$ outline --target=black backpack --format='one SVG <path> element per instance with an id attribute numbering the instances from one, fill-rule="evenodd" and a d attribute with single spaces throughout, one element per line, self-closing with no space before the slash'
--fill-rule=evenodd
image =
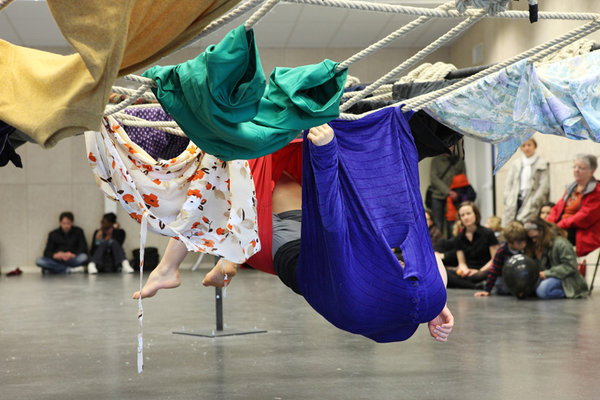
<path id="1" fill-rule="evenodd" d="M 154 247 L 145 247 L 144 252 L 144 272 L 150 272 L 158 265 L 160 257 L 159 256 L 158 249 Z M 139 271 L 140 263 L 140 249 L 138 248 L 133 250 L 133 259 L 131 264 L 133 269 L 136 271 Z"/>

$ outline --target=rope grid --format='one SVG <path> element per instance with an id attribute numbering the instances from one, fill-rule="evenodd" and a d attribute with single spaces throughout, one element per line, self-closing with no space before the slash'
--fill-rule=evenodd
<path id="1" fill-rule="evenodd" d="M 231 11 L 208 25 L 200 34 L 184 47 L 188 47 L 232 20 L 261 5 L 259 9 L 248 18 L 244 24 L 246 31 L 252 29 L 255 24 L 279 3 L 301 4 L 385 13 L 396 13 L 419 17 L 342 62 L 337 67 L 338 71 L 345 69 L 356 62 L 365 58 L 434 18 L 458 18 L 465 19 L 456 26 L 401 64 L 361 91 L 343 93 L 343 99 L 349 99 L 340 106 L 340 119 L 357 120 L 377 110 L 370 111 L 359 115 L 343 113 L 360 101 L 391 100 L 392 79 L 425 57 L 452 40 L 483 18 L 528 19 L 530 14 L 526 11 L 501 11 L 492 16 L 484 10 L 470 8 L 461 13 L 454 8 L 455 1 L 451 0 L 433 9 L 363 1 L 343 0 L 250 0 L 239 5 Z M 563 35 L 517 55 L 501 63 L 496 64 L 451 86 L 388 106 L 398 106 L 402 104 L 407 108 L 417 111 L 425 107 L 436 99 L 525 58 L 535 61 L 540 60 L 564 46 L 595 31 L 600 29 L 600 13 L 568 12 L 540 12 L 537 19 L 577 20 L 590 22 Z M 115 105 L 108 105 L 105 110 L 105 115 L 114 114 L 124 125 L 153 127 L 180 136 L 186 136 L 174 121 L 148 121 L 121 112 L 139 98 L 155 103 L 157 98 L 148 90 L 157 84 L 151 79 L 135 75 L 126 75 L 124 79 L 142 84 L 137 90 L 113 86 L 114 93 L 127 95 L 126 99 Z M 13 0 L 0 0 L 0 9 L 10 3 Z"/>

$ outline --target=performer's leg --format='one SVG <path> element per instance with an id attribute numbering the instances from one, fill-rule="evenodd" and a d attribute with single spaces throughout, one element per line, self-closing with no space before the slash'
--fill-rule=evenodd
<path id="1" fill-rule="evenodd" d="M 178 240 L 171 238 L 168 244 L 164 254 L 159 264 L 150 274 L 141 292 L 142 298 L 150 297 L 154 296 L 159 289 L 168 289 L 178 287 L 181 283 L 179 271 L 179 266 L 187 254 L 187 249 L 185 245 Z M 133 298 L 137 300 L 140 296 L 140 291 L 134 293 Z"/>

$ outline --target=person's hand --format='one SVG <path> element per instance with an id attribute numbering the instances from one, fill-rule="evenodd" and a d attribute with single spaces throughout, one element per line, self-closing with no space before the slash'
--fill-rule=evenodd
<path id="1" fill-rule="evenodd" d="M 448 337 L 452 330 L 454 323 L 454 318 L 448 307 L 447 308 L 447 304 L 442 311 L 438 316 L 428 323 L 428 327 L 431 335 L 436 341 L 442 342 L 446 342 Z"/>
<path id="2" fill-rule="evenodd" d="M 469 268 L 465 265 L 464 264 L 458 266 L 456 273 L 459 277 L 465 278 L 471 275 Z"/>
<path id="3" fill-rule="evenodd" d="M 69 251 L 68 251 L 64 253 L 64 261 L 68 261 L 74 258 L 75 258 L 76 255 L 73 253 Z"/>
<path id="4" fill-rule="evenodd" d="M 61 251 L 58 251 L 53 254 L 52 258 L 56 260 L 64 260 L 63 255 L 65 254 Z"/>
<path id="5" fill-rule="evenodd" d="M 456 202 L 458 199 L 458 193 L 456 191 L 452 190 L 450 190 L 449 193 L 449 195 L 453 202 Z"/>
<path id="6" fill-rule="evenodd" d="M 486 297 L 490 296 L 490 293 L 486 291 L 479 291 L 474 294 L 475 297 Z"/>
<path id="7" fill-rule="evenodd" d="M 544 271 L 540 271 L 539 274 L 539 278 L 543 280 L 546 279 L 546 275 Z"/>
<path id="8" fill-rule="evenodd" d="M 307 138 L 316 146 L 323 146 L 331 142 L 334 136 L 334 132 L 332 128 L 327 124 L 323 124 L 323 125 L 311 128 L 308 133 Z"/>

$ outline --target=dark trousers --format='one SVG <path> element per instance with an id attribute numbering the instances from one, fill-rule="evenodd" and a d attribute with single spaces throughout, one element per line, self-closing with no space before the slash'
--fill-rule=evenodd
<path id="1" fill-rule="evenodd" d="M 96 241 L 97 247 L 94 252 L 92 256 L 92 261 L 98 265 L 101 265 L 103 261 L 103 256 L 109 249 L 112 253 L 113 259 L 116 265 L 120 265 L 125 259 L 125 255 L 123 250 L 120 244 L 116 241 L 111 239 L 112 240 L 100 240 Z"/>
<path id="2" fill-rule="evenodd" d="M 468 277 L 464 278 L 457 275 L 456 270 L 447 270 L 448 280 L 447 288 L 458 288 L 475 289 L 477 283 L 484 281 L 487 277 L 487 271 L 480 271 Z"/>
<path id="3" fill-rule="evenodd" d="M 443 234 L 446 238 L 452 237 L 452 230 L 454 223 L 446 220 L 446 199 L 438 199 L 432 198 L 431 209 L 433 216 L 434 223 Z"/>

